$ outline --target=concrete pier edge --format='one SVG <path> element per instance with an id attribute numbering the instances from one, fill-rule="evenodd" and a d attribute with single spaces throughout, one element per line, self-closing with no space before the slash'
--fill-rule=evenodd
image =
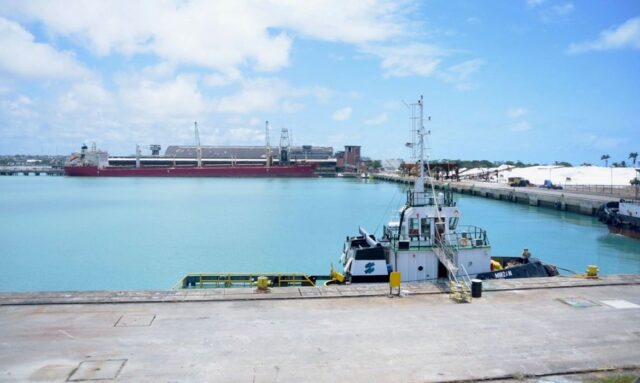
<path id="1" fill-rule="evenodd" d="M 455 193 L 466 194 L 508 202 L 517 203 L 563 211 L 568 211 L 586 215 L 594 216 L 602 205 L 607 202 L 620 200 L 619 196 L 588 194 L 564 190 L 552 190 L 533 187 L 512 187 L 508 185 L 495 183 L 466 181 L 454 182 L 435 181 L 433 186 L 437 189 L 442 189 L 446 183 Z M 409 184 L 414 182 L 414 178 L 390 174 L 374 174 L 372 178 L 384 181 L 391 182 Z"/>
<path id="2" fill-rule="evenodd" d="M 283 300 L 352 298 L 396 296 L 389 294 L 389 287 L 385 284 L 351 284 L 353 285 L 306 287 L 286 287 L 272 288 L 268 293 L 258 292 L 252 288 L 228 288 L 165 290 L 111 291 L 24 292 L 0 292 L 0 306 L 25 306 L 48 305 L 164 303 L 217 302 Z M 640 275 L 624 274 L 603 276 L 595 279 L 568 277 L 486 280 L 483 284 L 484 292 L 555 289 L 585 287 L 622 286 L 640 285 Z M 433 295 L 450 293 L 447 285 L 434 282 L 405 283 L 401 288 L 405 295 Z"/>
<path id="3" fill-rule="evenodd" d="M 535 374 L 510 374 L 494 377 L 478 378 L 459 380 L 448 380 L 447 383 L 462 383 L 485 382 L 490 382 L 514 380 L 522 382 L 528 379 L 537 379 L 551 377 L 566 377 L 586 375 L 596 373 L 605 373 L 609 375 L 613 373 L 620 373 L 631 372 L 640 377 L 637 373 L 640 367 L 640 364 L 637 365 L 632 365 L 616 367 L 609 367 L 585 369 L 565 370 L 554 372 Z"/>

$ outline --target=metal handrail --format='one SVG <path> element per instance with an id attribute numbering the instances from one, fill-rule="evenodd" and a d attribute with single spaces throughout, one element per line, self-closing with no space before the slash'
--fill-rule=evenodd
<path id="1" fill-rule="evenodd" d="M 444 235 L 444 240 L 449 244 L 458 248 L 462 248 L 475 247 L 476 243 L 475 241 L 479 239 L 482 240 L 482 246 L 489 246 L 489 243 L 487 235 L 486 230 L 476 226 L 469 225 L 467 226 L 459 226 L 458 231 Z"/>
<path id="2" fill-rule="evenodd" d="M 591 185 L 563 184 L 563 189 L 566 191 L 571 191 L 585 193 L 598 194 L 602 194 L 616 196 L 633 196 L 637 190 L 634 186 L 626 185 Z"/>
<path id="3" fill-rule="evenodd" d="M 443 194 L 444 198 L 443 202 L 440 203 L 437 199 L 439 195 L 429 191 L 427 192 L 423 192 L 407 191 L 407 204 L 411 206 L 433 206 L 437 203 L 441 206 L 449 207 L 452 206 L 456 206 L 453 197 L 453 192 L 449 189 L 444 189 L 441 193 Z"/>

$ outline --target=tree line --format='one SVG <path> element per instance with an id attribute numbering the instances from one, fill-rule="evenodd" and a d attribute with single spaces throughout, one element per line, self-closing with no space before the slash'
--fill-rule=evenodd
<path id="1" fill-rule="evenodd" d="M 638 152 L 630 152 L 628 158 L 626 158 L 632 160 L 632 163 L 634 167 L 635 167 L 638 155 Z M 613 167 L 627 167 L 628 165 L 625 160 L 623 160 L 619 162 L 614 162 L 610 165 Z M 601 160 L 605 162 L 605 167 L 609 166 L 608 165 L 608 161 L 611 157 L 607 154 L 605 154 L 601 156 Z"/>

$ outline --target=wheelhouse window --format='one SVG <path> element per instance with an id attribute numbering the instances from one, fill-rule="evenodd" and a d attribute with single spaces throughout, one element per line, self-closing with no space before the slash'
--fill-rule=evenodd
<path id="1" fill-rule="evenodd" d="M 422 238 L 425 240 L 429 240 L 429 239 L 431 235 L 431 231 L 430 229 L 431 223 L 430 219 L 426 218 L 422 218 L 421 221 L 421 226 Z"/>
<path id="2" fill-rule="evenodd" d="M 449 219 L 449 229 L 452 231 L 456 229 L 459 217 L 453 217 Z"/>
<path id="3" fill-rule="evenodd" d="M 436 240 L 442 240 L 444 236 L 446 227 L 445 224 L 445 219 L 446 218 L 442 217 L 440 218 L 436 218 L 435 226 Z"/>
<path id="4" fill-rule="evenodd" d="M 419 235 L 419 223 L 420 225 L 419 219 L 415 218 L 410 218 L 409 221 L 409 236 L 412 237 L 418 237 Z"/>

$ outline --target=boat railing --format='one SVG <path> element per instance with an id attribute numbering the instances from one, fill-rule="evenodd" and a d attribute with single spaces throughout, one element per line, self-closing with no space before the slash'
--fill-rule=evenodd
<path id="1" fill-rule="evenodd" d="M 383 236 L 381 237 L 388 239 L 392 239 L 396 237 L 397 235 L 398 229 L 394 230 L 385 225 L 383 227 Z"/>
<path id="2" fill-rule="evenodd" d="M 434 195 L 432 192 L 423 192 L 407 191 L 407 204 L 411 206 L 433 206 L 437 204 L 441 206 L 447 206 L 445 207 L 455 206 L 455 203 L 453 199 L 453 195 L 452 191 L 447 189 Z"/>
<path id="3" fill-rule="evenodd" d="M 466 226 L 458 226 L 457 231 L 453 233 L 446 234 L 444 237 L 446 243 L 457 248 L 457 249 L 466 248 L 482 247 L 489 246 L 489 242 L 487 237 L 486 230 L 472 225 Z"/>
<path id="4" fill-rule="evenodd" d="M 459 268 L 460 267 L 462 271 L 460 274 L 460 276 L 462 280 L 466 285 L 469 289 L 471 286 L 471 279 L 466 269 L 463 264 L 459 264 Z"/>

